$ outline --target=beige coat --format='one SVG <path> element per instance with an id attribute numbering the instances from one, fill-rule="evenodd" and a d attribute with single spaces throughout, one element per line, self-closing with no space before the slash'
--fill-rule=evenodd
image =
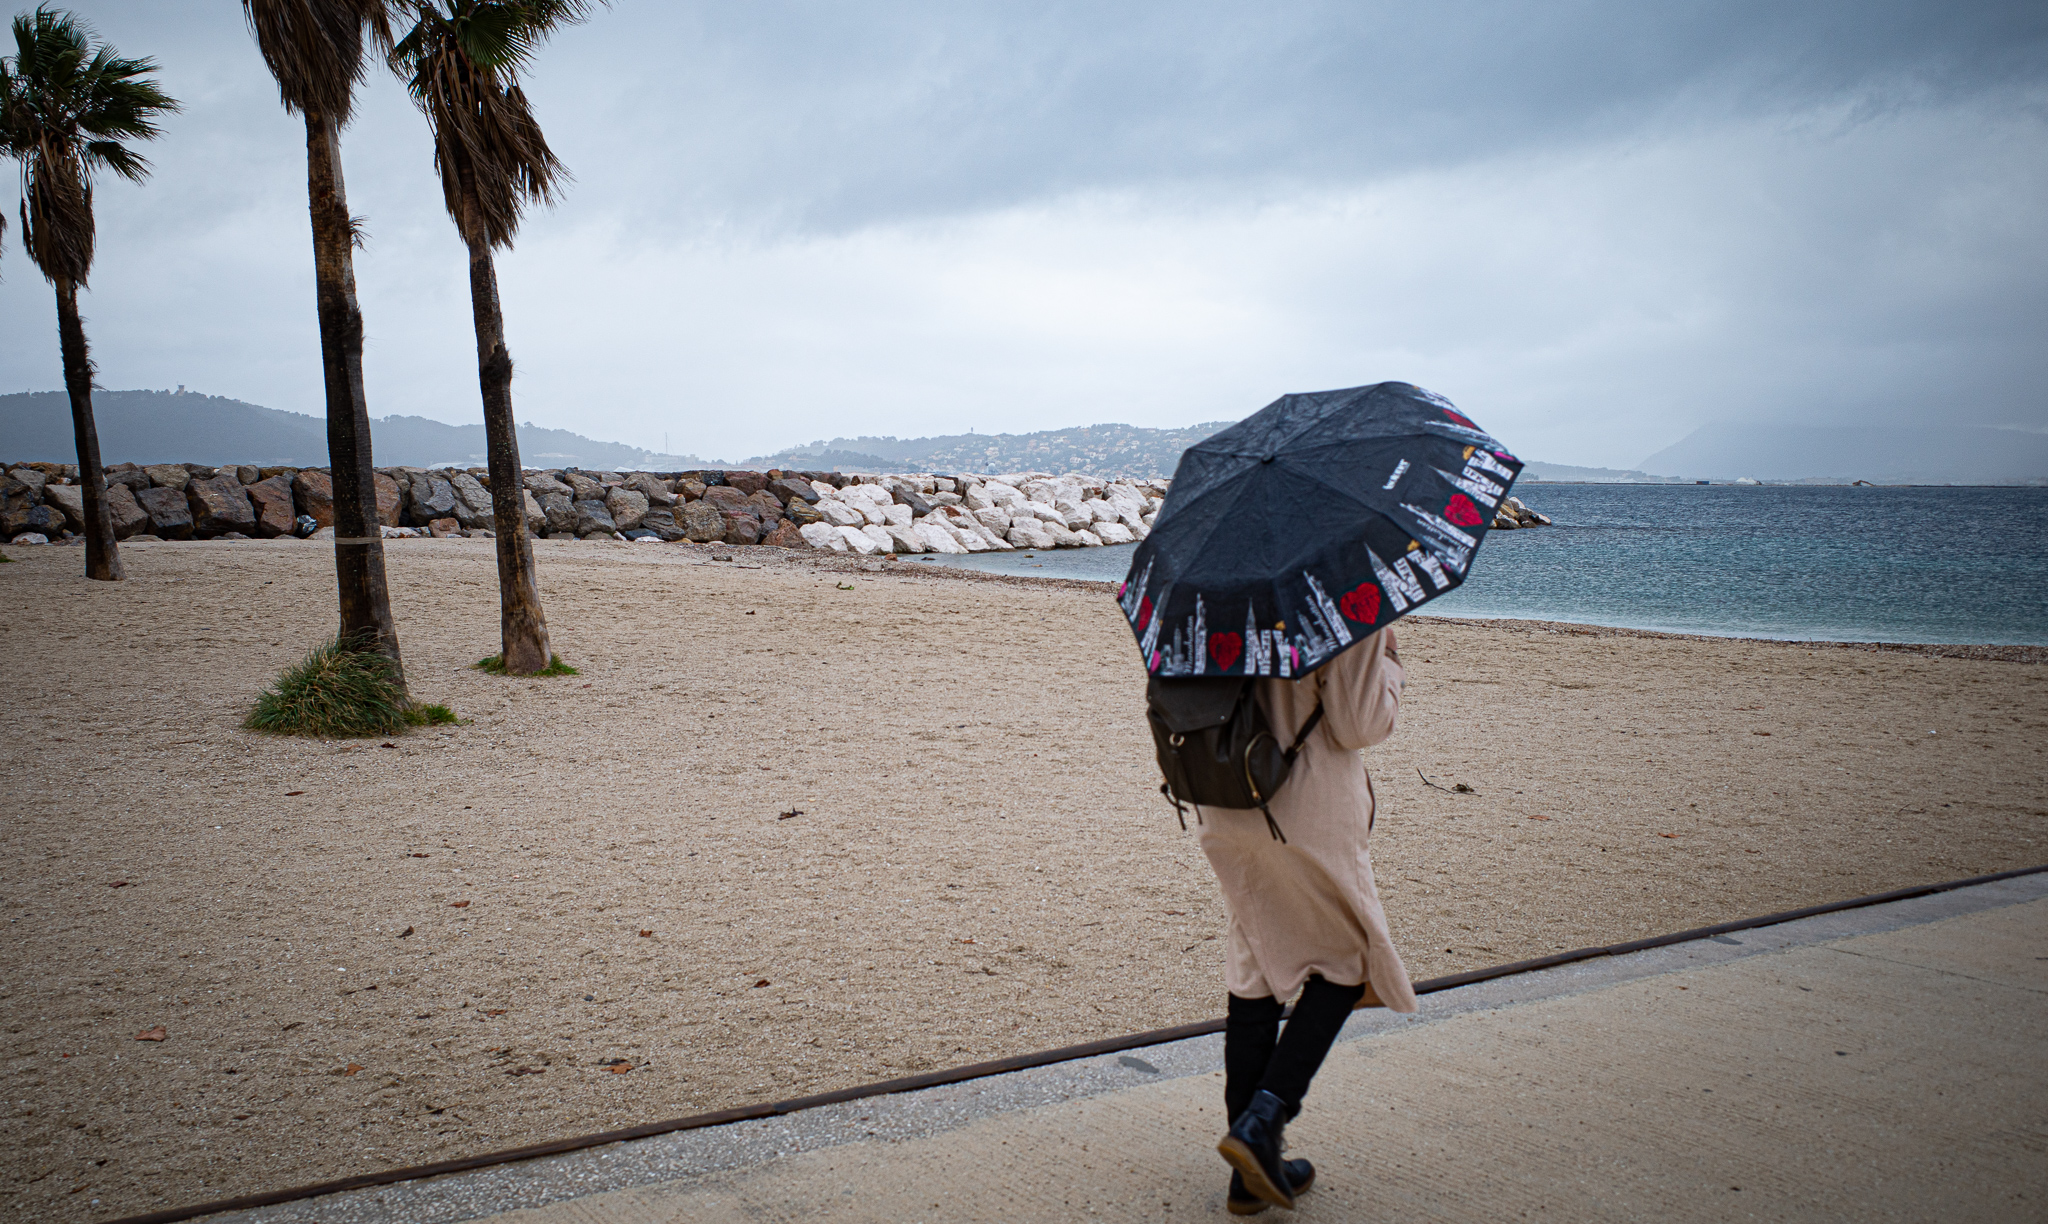
<path id="1" fill-rule="evenodd" d="M 1368 847 L 1375 802 L 1360 750 L 1385 739 L 1394 729 L 1404 676 L 1401 666 L 1386 654 L 1383 630 L 1300 680 L 1261 680 L 1257 696 L 1282 744 L 1291 744 L 1321 698 L 1326 711 L 1269 808 L 1288 841 L 1273 840 L 1260 810 L 1200 808 L 1200 843 L 1216 873 L 1230 914 L 1227 989 L 1238 996 L 1290 998 L 1313 973 L 1339 985 L 1369 984 L 1362 1006 L 1383 1004 L 1400 1013 L 1416 1010 L 1415 993 L 1389 934 L 1374 882 Z"/>

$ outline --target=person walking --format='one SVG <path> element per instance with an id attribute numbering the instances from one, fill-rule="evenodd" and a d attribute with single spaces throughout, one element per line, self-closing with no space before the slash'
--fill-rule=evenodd
<path id="1" fill-rule="evenodd" d="M 1407 383 L 1393 382 L 1289 395 L 1187 449 L 1116 594 L 1147 673 L 1147 713 L 1167 797 L 1184 821 L 1189 805 L 1229 910 L 1225 1098 L 1229 1130 L 1217 1147 L 1233 1170 L 1228 1207 L 1238 1215 L 1291 1206 L 1316 1175 L 1307 1161 L 1283 1159 L 1283 1136 L 1350 1010 L 1369 1003 L 1412 1013 L 1416 995 L 1387 929 L 1368 854 L 1376 804 L 1361 752 L 1393 733 L 1404 681 L 1392 624 L 1463 583 L 1523 463 L 1445 397 Z M 1299 994 L 1284 1027 L 1282 1002 Z"/>
<path id="2" fill-rule="evenodd" d="M 1414 1012 L 1417 998 L 1391 939 L 1374 883 L 1368 845 L 1375 818 L 1375 798 L 1360 750 L 1381 742 L 1394 731 L 1404 678 L 1392 628 L 1385 628 L 1302 678 L 1258 680 L 1255 695 L 1280 743 L 1294 743 L 1320 706 L 1323 715 L 1305 739 L 1286 782 L 1268 805 L 1284 841 L 1275 838 L 1261 809 L 1201 808 L 1198 840 L 1219 881 L 1229 911 L 1224 1099 L 1230 1129 L 1217 1148 L 1233 1169 L 1227 1204 L 1233 1214 L 1256 1214 L 1272 1204 L 1290 1209 L 1316 1176 L 1309 1161 L 1282 1158 L 1284 1126 L 1299 1113 L 1312 1079 L 1352 1009 L 1380 1003 L 1397 1012 Z M 1282 1028 L 1283 1000 L 1300 991 L 1292 1015 Z"/>

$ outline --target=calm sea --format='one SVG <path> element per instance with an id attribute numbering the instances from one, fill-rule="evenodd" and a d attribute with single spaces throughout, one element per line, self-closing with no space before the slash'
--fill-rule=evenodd
<path id="1" fill-rule="evenodd" d="M 1515 489 L 1528 505 L 1554 518 L 1554 527 L 1488 534 L 1465 586 L 1427 605 L 1426 614 L 1554 620 L 1679 632 L 1798 639 L 2048 644 L 2048 488 L 1902 488 L 1528 484 Z M 931 557 L 930 562 L 1027 575 L 1121 581 L 1134 546 L 1027 553 Z"/>

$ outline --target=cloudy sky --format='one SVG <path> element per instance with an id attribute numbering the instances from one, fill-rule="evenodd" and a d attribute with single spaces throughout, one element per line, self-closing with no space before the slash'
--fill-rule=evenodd
<path id="1" fill-rule="evenodd" d="M 2038 3 L 1761 2 L 1147 3 L 754 0 L 748 4 L 621 1 L 547 46 L 527 87 L 551 141 L 578 178 L 561 208 L 535 213 L 501 262 L 519 418 L 648 447 L 733 459 L 831 435 L 1020 431 L 1108 421 L 1164 426 L 1240 417 L 1280 394 L 1404 378 L 1448 395 L 1527 458 L 1624 467 L 1714 420 L 2048 425 L 2048 8 Z M 186 110 L 168 122 L 147 187 L 108 182 L 99 193 L 100 253 L 85 308 L 104 387 L 187 387 L 295 411 L 322 412 L 304 189 L 303 127 L 283 113 L 233 0 L 82 0 L 77 6 L 123 53 L 152 55 Z M 372 236 L 359 260 L 372 413 L 480 421 L 463 254 L 442 208 L 423 122 L 394 79 L 379 73 L 343 143 L 351 202 Z M 60 387 L 51 296 L 10 231 L 0 266 L 0 392 Z"/>

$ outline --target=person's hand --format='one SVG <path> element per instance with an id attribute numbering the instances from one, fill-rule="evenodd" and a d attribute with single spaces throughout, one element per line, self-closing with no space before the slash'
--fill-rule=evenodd
<path id="1" fill-rule="evenodd" d="M 1399 660 L 1396 635 L 1391 627 L 1384 631 L 1384 654 L 1398 664 Z"/>

